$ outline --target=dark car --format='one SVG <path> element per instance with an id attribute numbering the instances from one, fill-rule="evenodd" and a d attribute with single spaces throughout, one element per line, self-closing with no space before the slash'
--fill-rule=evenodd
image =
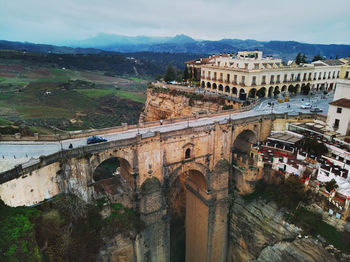
<path id="1" fill-rule="evenodd" d="M 91 144 L 96 143 L 105 142 L 108 140 L 102 137 L 94 136 L 91 137 L 90 136 L 87 140 L 87 144 Z"/>
<path id="2" fill-rule="evenodd" d="M 314 107 L 310 109 L 310 112 L 316 113 L 319 112 L 323 112 L 323 110 L 317 107 Z"/>

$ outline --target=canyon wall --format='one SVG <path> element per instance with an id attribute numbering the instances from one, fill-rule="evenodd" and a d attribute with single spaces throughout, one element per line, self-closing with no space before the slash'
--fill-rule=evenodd
<path id="1" fill-rule="evenodd" d="M 249 203 L 245 201 L 240 197 L 236 196 L 231 210 L 230 219 L 229 252 L 228 262 L 266 261 L 271 262 L 277 261 L 292 262 L 300 261 L 319 262 L 348 261 L 349 256 L 342 254 L 337 254 L 333 247 L 321 239 L 316 239 L 310 236 L 304 235 L 302 230 L 294 225 L 287 222 L 283 211 L 279 210 L 276 205 L 272 202 L 267 203 L 262 200 L 254 200 Z"/>

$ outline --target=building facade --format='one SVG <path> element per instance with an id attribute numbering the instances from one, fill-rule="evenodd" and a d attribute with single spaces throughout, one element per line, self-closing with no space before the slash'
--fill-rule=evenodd
<path id="1" fill-rule="evenodd" d="M 282 60 L 269 56 L 263 57 L 262 51 L 243 51 L 236 54 L 228 54 L 218 55 L 187 62 L 190 71 L 200 71 L 200 86 L 207 91 L 227 95 L 238 100 L 255 99 L 259 97 L 273 97 L 283 93 L 309 93 L 309 91 L 330 90 L 334 90 L 336 86 L 336 81 L 339 77 L 340 72 L 340 68 L 343 63 L 339 60 L 329 60 L 317 61 L 310 64 L 297 65 L 293 63 L 287 66 L 283 65 Z"/>
<path id="2" fill-rule="evenodd" d="M 344 136 L 350 136 L 350 65 L 349 63 L 342 66 L 340 72 L 340 77 L 337 81 L 337 88 L 334 95 L 334 100 L 329 104 L 329 108 L 327 118 L 327 125 L 329 129 L 334 131 Z"/>

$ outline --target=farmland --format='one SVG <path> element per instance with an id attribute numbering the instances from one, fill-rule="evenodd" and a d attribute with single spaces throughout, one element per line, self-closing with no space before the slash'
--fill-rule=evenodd
<path id="1" fill-rule="evenodd" d="M 81 70 L 52 67 L 48 65 L 13 59 L 0 59 L 0 126 L 27 127 L 35 132 L 44 133 L 54 132 L 54 127 L 64 131 L 92 128 L 100 128 L 118 125 L 124 122 L 133 123 L 137 122 L 146 97 L 145 92 L 147 83 L 153 78 L 145 76 L 124 75 L 112 76 L 102 71 Z M 0 133 L 11 133 L 14 128 L 1 128 Z"/>

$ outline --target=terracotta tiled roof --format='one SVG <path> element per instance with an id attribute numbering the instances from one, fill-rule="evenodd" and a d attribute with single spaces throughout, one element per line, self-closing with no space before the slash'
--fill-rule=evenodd
<path id="1" fill-rule="evenodd" d="M 329 103 L 331 105 L 343 107 L 350 108 L 350 99 L 342 98 L 340 99 L 339 99 Z"/>

